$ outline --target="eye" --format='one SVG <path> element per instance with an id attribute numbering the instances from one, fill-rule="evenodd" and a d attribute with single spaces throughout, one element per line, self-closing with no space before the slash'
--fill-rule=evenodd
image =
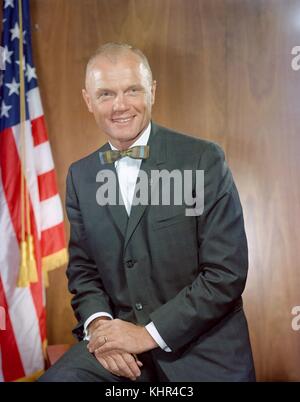
<path id="1" fill-rule="evenodd" d="M 105 90 L 100 92 L 99 92 L 97 96 L 97 98 L 102 99 L 107 99 L 111 97 L 112 96 L 113 96 L 112 92 Z"/>
<path id="2" fill-rule="evenodd" d="M 131 95 L 135 95 L 139 93 L 140 92 L 140 88 L 134 86 L 134 87 L 129 88 L 126 92 L 127 94 Z"/>

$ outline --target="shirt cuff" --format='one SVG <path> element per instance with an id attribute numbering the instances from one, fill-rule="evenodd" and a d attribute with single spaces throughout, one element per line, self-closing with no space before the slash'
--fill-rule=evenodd
<path id="1" fill-rule="evenodd" d="M 159 346 L 162 349 L 166 352 L 172 352 L 172 351 L 167 345 L 163 339 L 160 335 L 155 326 L 153 322 L 151 322 L 145 326 L 146 329 Z"/>
<path id="2" fill-rule="evenodd" d="M 104 312 L 93 313 L 85 322 L 84 325 L 84 340 L 90 341 L 90 336 L 89 336 L 87 328 L 90 323 L 95 319 L 99 317 L 105 316 L 111 318 L 109 319 L 113 319 L 112 315 L 108 313 Z"/>

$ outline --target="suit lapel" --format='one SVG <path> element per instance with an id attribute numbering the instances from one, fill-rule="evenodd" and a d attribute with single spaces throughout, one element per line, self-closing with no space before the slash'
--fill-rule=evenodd
<path id="1" fill-rule="evenodd" d="M 119 185 L 118 176 L 114 164 L 115 163 L 101 165 L 98 153 L 98 162 L 101 170 L 109 170 L 113 172 L 116 178 L 116 183 L 117 205 L 106 205 L 107 210 L 115 225 L 119 230 L 125 239 L 124 244 L 124 251 L 132 235 L 146 210 L 149 205 L 132 205 L 130 216 L 129 219 L 125 206 L 118 203 L 118 200 L 122 198 Z M 142 161 L 140 170 L 145 172 L 150 181 L 152 170 L 160 170 L 166 159 L 166 152 L 165 143 L 159 131 L 159 127 L 152 122 L 151 128 L 151 132 L 148 143 L 150 147 L 150 155 L 148 159 Z M 99 151 L 106 151 L 111 149 L 107 142 Z M 157 185 L 157 183 L 151 183 L 149 187 Z M 148 200 L 150 196 L 148 193 Z M 153 187 L 151 191 L 154 191 Z"/>
<path id="2" fill-rule="evenodd" d="M 158 184 L 149 182 L 151 178 L 151 170 L 159 170 L 165 161 L 166 157 L 165 146 L 164 142 L 160 136 L 159 132 L 159 128 L 152 122 L 151 132 L 148 143 L 150 147 L 150 154 L 148 159 L 142 161 L 140 170 L 144 171 L 148 178 L 148 182 L 151 185 L 147 187 L 149 188 Z M 145 211 L 148 207 L 149 203 L 150 194 L 148 194 L 148 205 L 132 205 L 131 212 L 129 218 L 126 232 L 125 237 L 124 250 L 125 250 L 132 235 L 135 229 L 139 223 Z M 154 190 L 152 187 L 152 191 Z"/>
<path id="3" fill-rule="evenodd" d="M 124 237 L 126 232 L 128 221 L 128 215 L 126 209 L 124 205 L 120 205 L 120 199 L 122 199 L 117 173 L 115 168 L 114 163 L 101 165 L 99 156 L 98 154 L 98 158 L 100 169 L 105 170 L 109 170 L 115 175 L 116 179 L 116 190 L 117 200 L 116 205 L 112 205 L 108 204 L 106 207 L 114 223 L 117 227 Z M 107 142 L 99 151 L 106 151 L 111 149 Z"/>

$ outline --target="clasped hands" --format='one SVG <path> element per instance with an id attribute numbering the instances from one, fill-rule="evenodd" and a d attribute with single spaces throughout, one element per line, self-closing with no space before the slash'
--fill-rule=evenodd
<path id="1" fill-rule="evenodd" d="M 100 317 L 92 322 L 89 326 L 90 341 L 87 346 L 90 353 L 93 353 L 102 366 L 113 374 L 119 376 L 123 376 L 135 381 L 141 374 L 141 368 L 144 364 L 138 359 L 137 355 L 144 352 L 152 349 L 158 346 L 157 344 L 145 328 L 119 319 L 115 319 L 111 320 L 103 317 Z"/>

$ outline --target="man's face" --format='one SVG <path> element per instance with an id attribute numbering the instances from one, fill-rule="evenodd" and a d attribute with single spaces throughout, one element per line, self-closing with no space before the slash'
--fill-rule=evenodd
<path id="1" fill-rule="evenodd" d="M 102 131 L 108 136 L 111 143 L 119 149 L 126 149 L 136 140 L 149 123 L 151 116 L 151 110 L 155 97 L 155 82 L 151 83 L 149 81 L 148 72 L 137 55 L 129 53 L 117 56 L 113 61 L 104 56 L 97 57 L 87 71 L 86 84 L 86 88 L 83 92 L 83 96 L 87 105 L 89 111 L 93 113 L 97 124 Z"/>

